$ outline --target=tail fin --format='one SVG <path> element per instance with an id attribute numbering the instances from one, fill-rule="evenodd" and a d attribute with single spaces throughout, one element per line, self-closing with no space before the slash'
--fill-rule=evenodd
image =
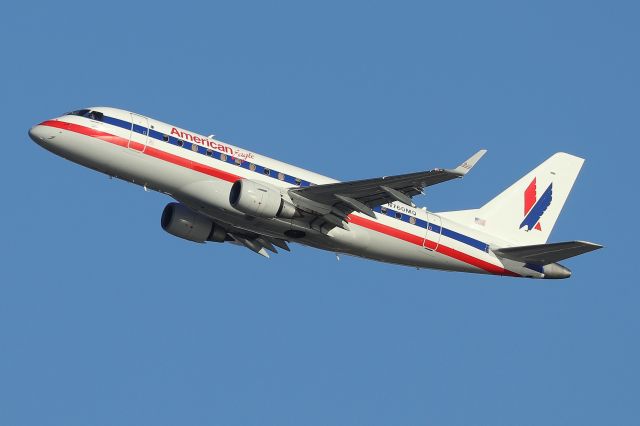
<path id="1" fill-rule="evenodd" d="M 568 154 L 559 152 L 553 155 L 541 164 L 482 207 L 474 212 L 476 223 L 483 225 L 484 230 L 511 242 L 524 245 L 541 244 L 546 242 L 551 232 L 584 162 L 584 159 Z"/>

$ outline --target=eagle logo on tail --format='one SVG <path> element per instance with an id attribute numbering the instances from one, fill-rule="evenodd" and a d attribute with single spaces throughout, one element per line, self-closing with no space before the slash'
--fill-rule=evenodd
<path id="1" fill-rule="evenodd" d="M 552 187 L 553 183 L 550 184 L 541 196 L 537 199 L 537 183 L 535 177 L 524 192 L 524 219 L 520 225 L 519 229 L 525 228 L 526 232 L 535 229 L 541 232 L 542 228 L 540 223 L 540 219 L 551 203 L 553 190 Z"/>

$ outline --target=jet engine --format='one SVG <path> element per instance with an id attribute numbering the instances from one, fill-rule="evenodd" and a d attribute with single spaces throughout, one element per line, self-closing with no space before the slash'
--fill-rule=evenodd
<path id="1" fill-rule="evenodd" d="M 226 238 L 226 231 L 207 217 L 195 212 L 184 205 L 179 203 L 170 203 L 164 208 L 161 219 L 161 227 L 167 232 L 177 237 L 191 241 L 203 243 L 207 241 L 220 242 L 224 242 Z"/>
<path id="2" fill-rule="evenodd" d="M 231 205 L 236 209 L 251 216 L 267 218 L 273 218 L 277 217 L 286 218 L 293 218 L 296 214 L 296 207 L 289 201 L 285 200 L 279 190 L 258 182 L 246 179 L 241 179 L 233 183 L 229 199 Z"/>

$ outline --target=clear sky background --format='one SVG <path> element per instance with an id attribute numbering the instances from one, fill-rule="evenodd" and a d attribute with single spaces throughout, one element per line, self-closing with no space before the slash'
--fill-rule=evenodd
<path id="1" fill-rule="evenodd" d="M 636 2 L 535 1 L 441 2 L 240 2 L 164 5 L 111 2 L 19 2 L 6 9 L 0 31 L 2 50 L 0 115 L 4 134 L 0 162 L 1 183 L 0 384 L 0 424 L 7 425 L 611 425 L 640 425 L 640 336 L 637 240 L 640 93 L 639 10 Z M 607 248 L 566 262 L 575 275 L 564 281 L 535 281 L 410 269 L 335 255 L 298 246 L 267 261 L 245 249 L 228 245 L 196 245 L 163 233 L 158 220 L 168 197 L 103 176 L 57 157 L 35 145 L 26 135 L 30 125 L 90 104 L 116 106 L 148 115 L 343 180 L 454 166 L 481 147 L 490 152 L 464 180 L 441 184 L 416 201 L 434 211 L 478 207 L 557 150 L 584 156 L 587 160 L 550 240 L 582 239 L 604 244 Z"/>

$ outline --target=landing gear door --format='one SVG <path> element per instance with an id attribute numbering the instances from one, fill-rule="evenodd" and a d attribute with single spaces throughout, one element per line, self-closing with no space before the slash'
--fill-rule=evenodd
<path id="1" fill-rule="evenodd" d="M 140 152 L 144 152 L 147 144 L 148 134 L 148 129 L 149 127 L 147 118 L 136 114 L 131 113 L 131 118 L 132 126 L 130 134 L 129 148 Z"/>
<path id="2" fill-rule="evenodd" d="M 442 232 L 441 221 L 441 217 L 431 213 L 427 213 L 427 226 L 426 233 L 423 245 L 426 249 L 434 251 L 438 249 Z"/>

